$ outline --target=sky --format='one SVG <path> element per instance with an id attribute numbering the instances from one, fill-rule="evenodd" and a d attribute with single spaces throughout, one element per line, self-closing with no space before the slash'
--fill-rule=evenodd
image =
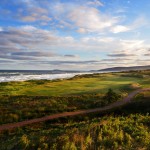
<path id="1" fill-rule="evenodd" d="M 51 70 L 55 69 L 68 70 L 94 70 L 113 67 L 124 66 L 135 66 L 150 65 L 150 4 L 149 0 L 1 0 L 0 3 L 0 69 L 31 70 Z"/>

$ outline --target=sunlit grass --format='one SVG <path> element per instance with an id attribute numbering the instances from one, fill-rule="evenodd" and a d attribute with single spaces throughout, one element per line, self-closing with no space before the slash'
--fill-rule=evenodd
<path id="1" fill-rule="evenodd" d="M 69 95 L 91 93 L 105 93 L 109 87 L 115 90 L 120 91 L 124 90 L 129 91 L 128 86 L 133 83 L 138 83 L 143 87 L 149 87 L 150 83 L 150 79 L 148 78 L 129 77 L 125 77 L 118 73 L 109 73 L 107 74 L 100 74 L 96 76 L 86 77 L 77 77 L 77 78 L 52 81 L 45 80 L 43 81 L 30 81 L 16 82 L 12 82 L 6 83 L 6 86 L 4 83 L 0 84 L 0 94 L 7 95 L 43 95 L 52 96 L 65 95 Z"/>

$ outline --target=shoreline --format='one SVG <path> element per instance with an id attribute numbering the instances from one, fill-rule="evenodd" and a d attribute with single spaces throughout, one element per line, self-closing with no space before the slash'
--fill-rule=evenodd
<path id="1" fill-rule="evenodd" d="M 11 82 L 19 82 L 23 81 L 38 80 L 47 80 L 52 81 L 57 80 L 70 79 L 76 76 L 77 75 L 82 75 L 91 74 L 100 73 L 98 74 L 105 73 L 110 73 L 108 72 L 88 72 L 72 73 L 67 73 L 47 74 L 25 74 L 17 72 L 16 74 L 17 74 L 16 76 L 15 73 L 12 72 L 9 76 L 9 74 L 6 76 L 2 76 L 2 75 L 1 73 L 0 79 L 0 83 Z"/>
<path id="2" fill-rule="evenodd" d="M 12 81 L 16 82 L 23 81 L 38 80 L 53 80 L 62 79 L 66 79 L 71 78 L 77 75 L 79 75 L 82 73 L 65 73 L 61 74 L 63 73 L 59 74 L 34 74 L 32 73 L 27 75 L 27 74 L 20 73 L 16 73 L 18 74 L 16 75 L 12 73 L 12 74 L 9 75 L 9 74 L 6 76 L 0 76 L 0 83 L 5 82 L 14 82 Z"/>
<path id="3" fill-rule="evenodd" d="M 52 72 L 46 73 L 46 72 L 41 73 L 42 71 L 42 70 L 39 72 L 35 71 L 37 72 L 32 71 L 28 72 L 24 72 L 24 74 L 21 70 L 19 73 L 19 70 L 14 70 L 14 72 L 11 70 L 7 70 L 9 71 L 0 72 L 0 83 L 17 82 L 28 81 L 32 80 L 35 81 L 46 80 L 50 81 L 61 80 L 74 78 L 74 77 L 79 75 L 79 76 L 91 74 L 97 74 L 114 73 L 122 73 L 136 71 L 141 71 L 139 70 L 131 70 L 125 71 L 127 70 L 113 71 L 99 71 L 91 72 L 93 71 L 89 72 L 65 72 L 67 73 L 63 72 L 58 73 Z"/>

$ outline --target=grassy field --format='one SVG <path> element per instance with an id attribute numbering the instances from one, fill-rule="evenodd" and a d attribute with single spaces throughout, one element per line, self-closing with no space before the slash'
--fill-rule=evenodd
<path id="1" fill-rule="evenodd" d="M 121 96 L 122 99 L 127 93 L 138 88 L 148 87 L 150 84 L 150 79 L 146 75 L 150 75 L 150 71 L 143 71 L 141 72 L 134 72 L 118 73 L 96 74 L 76 76 L 73 78 L 65 80 L 54 80 L 56 81 L 39 80 L 19 82 L 0 83 L 0 116 L 1 116 L 0 120 L 0 124 L 16 122 L 36 118 L 57 113 L 69 111 L 74 111 L 82 109 L 89 109 L 93 108 L 102 107 L 108 104 L 108 100 L 102 98 L 110 87 Z"/>
<path id="2" fill-rule="evenodd" d="M 103 114 L 98 113 L 73 117 L 62 118 L 51 121 L 48 121 L 6 131 L 0 132 L 0 149 L 5 150 L 50 150 L 115 150 L 119 149 L 124 150 L 128 149 L 131 150 L 149 150 L 150 148 L 150 92 L 146 91 L 136 95 L 132 102 L 122 107 Z M 123 97 L 128 93 L 137 89 L 150 87 L 150 71 L 132 71 L 134 72 L 112 73 L 99 74 L 76 76 L 70 79 L 50 81 L 44 80 L 39 80 L 19 82 L 0 83 L 0 124 L 16 122 L 41 117 L 60 112 L 69 111 L 75 111 L 79 109 L 86 109 L 106 106 L 108 103 L 103 97 L 108 90 L 110 88 Z"/>
<path id="3" fill-rule="evenodd" d="M 108 88 L 112 87 L 111 88 L 117 91 L 124 91 L 128 92 L 132 90 L 134 90 L 129 86 L 132 84 L 138 83 L 143 87 L 148 87 L 150 84 L 150 78 L 148 77 L 143 77 L 150 74 L 150 71 L 144 72 L 144 71 L 139 73 L 135 72 L 125 73 L 109 73 L 103 74 L 85 75 L 77 76 L 71 79 L 59 80 L 52 81 L 44 80 L 27 81 L 21 82 L 16 82 L 0 83 L 0 95 L 25 95 L 36 96 L 40 95 L 47 96 L 52 96 L 71 95 L 75 95 L 91 93 L 102 93 L 102 94 L 106 92 Z"/>

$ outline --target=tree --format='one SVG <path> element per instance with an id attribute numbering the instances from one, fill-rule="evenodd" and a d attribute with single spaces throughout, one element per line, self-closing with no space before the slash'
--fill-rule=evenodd
<path id="1" fill-rule="evenodd" d="M 107 103 L 110 103 L 118 100 L 122 97 L 120 95 L 115 92 L 110 88 L 109 90 L 108 88 L 108 91 L 103 98 L 106 102 L 107 100 Z"/>

